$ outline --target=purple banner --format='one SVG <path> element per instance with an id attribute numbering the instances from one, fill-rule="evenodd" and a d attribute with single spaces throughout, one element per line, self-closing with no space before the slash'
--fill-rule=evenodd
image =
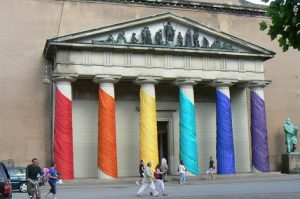
<path id="1" fill-rule="evenodd" d="M 269 159 L 268 139 L 266 121 L 265 109 L 265 105 L 264 101 L 256 92 L 252 91 L 251 92 L 251 128 L 252 150 L 252 166 L 256 169 L 261 172 L 270 172 Z"/>

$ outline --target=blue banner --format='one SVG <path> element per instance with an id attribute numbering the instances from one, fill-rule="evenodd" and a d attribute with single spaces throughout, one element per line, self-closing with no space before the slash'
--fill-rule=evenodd
<path id="1" fill-rule="evenodd" d="M 233 133 L 232 124 L 231 107 L 231 103 L 229 98 L 221 92 L 217 90 L 216 91 L 216 100 L 217 122 L 217 173 L 220 174 L 234 174 L 235 172 L 235 161 L 234 152 Z"/>

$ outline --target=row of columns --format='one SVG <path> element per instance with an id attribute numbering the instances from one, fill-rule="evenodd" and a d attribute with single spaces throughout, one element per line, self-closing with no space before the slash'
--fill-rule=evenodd
<path id="1" fill-rule="evenodd" d="M 121 78 L 117 76 L 99 76 L 94 77 L 94 82 L 99 84 L 98 137 L 98 177 L 102 179 L 118 178 L 117 163 L 115 105 L 114 84 Z M 56 81 L 55 100 L 54 147 L 54 160 L 57 164 L 57 169 L 60 170 L 64 179 L 74 179 L 72 131 L 72 107 L 71 82 L 76 79 L 73 77 L 57 77 L 52 80 Z M 216 88 L 216 100 L 217 148 L 217 172 L 220 174 L 235 174 L 235 164 L 232 123 L 230 95 L 230 91 L 229 87 L 236 82 L 233 80 L 218 80 L 210 84 Z M 180 120 L 180 160 L 183 160 L 187 169 L 192 175 L 199 175 L 197 138 L 196 129 L 194 95 L 194 91 L 193 86 L 198 82 L 194 80 L 180 79 L 175 84 L 179 86 Z M 146 162 L 150 161 L 156 166 L 159 162 L 158 153 L 155 85 L 159 82 L 152 78 L 141 78 L 135 82 L 141 86 L 140 91 L 140 158 Z M 251 129 L 252 151 L 252 167 L 255 172 L 265 172 L 269 171 L 269 157 L 263 87 L 267 85 L 267 81 L 258 81 L 251 84 L 245 85 L 251 88 Z"/>

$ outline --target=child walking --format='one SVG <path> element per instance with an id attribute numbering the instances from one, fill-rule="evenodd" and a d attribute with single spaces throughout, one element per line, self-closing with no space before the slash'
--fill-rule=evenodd
<path id="1" fill-rule="evenodd" d="M 56 199 L 56 183 L 58 179 L 57 176 L 57 171 L 55 170 L 56 164 L 54 161 L 51 165 L 51 168 L 49 169 L 48 178 L 48 182 L 51 188 L 47 194 L 45 195 L 46 199 L 51 192 L 53 195 L 53 199 Z"/>
<path id="2" fill-rule="evenodd" d="M 180 175 L 179 178 L 179 182 L 180 184 L 184 184 L 186 180 L 186 169 L 182 160 L 181 160 L 179 165 L 178 167 L 178 171 Z"/>

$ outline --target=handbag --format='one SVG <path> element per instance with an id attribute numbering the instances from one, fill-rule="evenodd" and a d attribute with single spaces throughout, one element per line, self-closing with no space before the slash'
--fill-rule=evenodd
<path id="1" fill-rule="evenodd" d="M 157 179 L 161 179 L 161 177 L 159 173 L 158 172 L 154 172 L 154 177 Z"/>

